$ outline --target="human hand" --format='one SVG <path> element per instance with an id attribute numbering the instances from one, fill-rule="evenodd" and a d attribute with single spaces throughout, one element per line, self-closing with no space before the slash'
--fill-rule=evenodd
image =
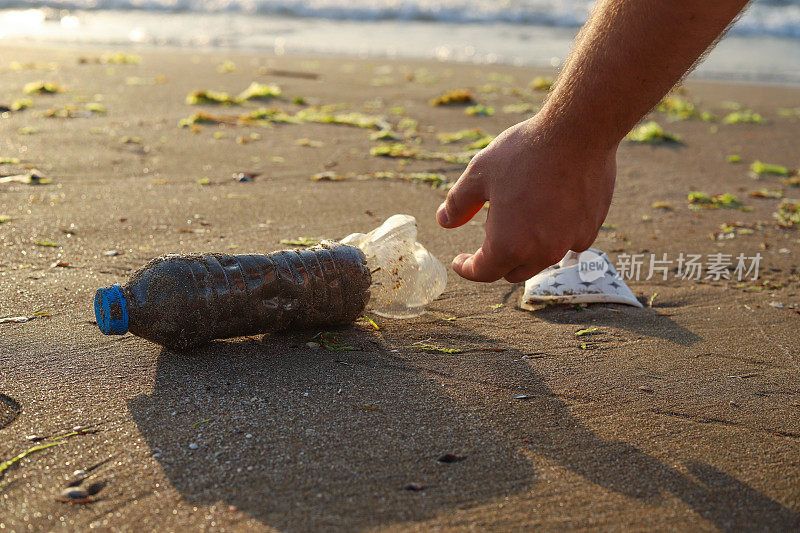
<path id="1" fill-rule="evenodd" d="M 616 141 L 604 145 L 580 133 L 574 134 L 552 125 L 538 115 L 506 130 L 473 159 L 437 211 L 437 220 L 444 228 L 454 228 L 465 224 L 489 201 L 489 207 L 483 244 L 474 254 L 460 254 L 453 260 L 452 267 L 457 274 L 472 281 L 492 282 L 502 278 L 514 283 L 526 280 L 547 267 L 560 261 L 569 250 L 580 252 L 590 247 L 606 217 L 612 197 L 616 172 Z"/>

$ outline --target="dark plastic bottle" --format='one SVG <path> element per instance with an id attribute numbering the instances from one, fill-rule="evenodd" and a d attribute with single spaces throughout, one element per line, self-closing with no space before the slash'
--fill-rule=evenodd
<path id="1" fill-rule="evenodd" d="M 279 251 L 267 255 L 175 254 L 156 258 L 135 273 L 128 283 L 99 289 L 95 297 L 95 312 L 98 326 L 104 334 L 123 334 L 127 331 L 171 349 L 180 350 L 203 344 L 211 340 L 273 332 L 286 329 L 334 326 L 351 323 L 361 315 L 369 299 L 371 276 L 363 253 L 358 248 L 329 242 L 308 249 Z"/>

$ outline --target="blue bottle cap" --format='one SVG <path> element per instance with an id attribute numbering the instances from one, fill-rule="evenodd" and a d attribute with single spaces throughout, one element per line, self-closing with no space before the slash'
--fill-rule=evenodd
<path id="1" fill-rule="evenodd" d="M 125 334 L 128 330 L 128 323 L 129 319 L 127 309 L 127 303 L 121 286 L 117 285 L 98 289 L 95 296 L 95 313 L 97 324 L 102 333 L 108 335 L 120 335 Z"/>

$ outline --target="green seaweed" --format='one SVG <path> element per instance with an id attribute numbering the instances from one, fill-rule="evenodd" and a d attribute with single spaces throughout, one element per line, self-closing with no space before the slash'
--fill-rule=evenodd
<path id="1" fill-rule="evenodd" d="M 464 140 L 474 141 L 465 147 L 468 150 L 479 150 L 487 146 L 496 137 L 485 133 L 479 129 L 475 128 L 476 129 L 466 129 L 456 132 L 439 134 L 438 137 L 442 144 L 450 144 Z"/>
<path id="2" fill-rule="evenodd" d="M 397 133 L 396 133 L 390 129 L 384 129 L 386 130 L 381 130 L 370 135 L 370 139 L 374 141 L 380 140 L 389 141 L 396 141 L 400 139 Z"/>
<path id="3" fill-rule="evenodd" d="M 599 327 L 588 327 L 590 328 L 581 329 L 574 333 L 574 336 L 577 337 L 585 336 L 595 334 L 599 331 Z"/>
<path id="4" fill-rule="evenodd" d="M 771 190 L 764 188 L 757 189 L 759 190 L 749 192 L 749 196 L 756 198 L 779 199 L 784 197 L 782 190 Z"/>
<path id="5" fill-rule="evenodd" d="M 412 135 L 416 134 L 419 123 L 417 120 L 409 117 L 404 117 L 399 121 L 397 125 L 397 129 L 404 132 L 407 135 Z"/>
<path id="6" fill-rule="evenodd" d="M 795 229 L 800 225 L 800 201 L 783 199 L 778 209 L 773 216 L 777 219 L 779 227 Z"/>
<path id="7" fill-rule="evenodd" d="M 85 104 L 86 110 L 92 113 L 97 114 L 106 114 L 107 110 L 103 105 L 97 102 L 89 102 Z"/>
<path id="8" fill-rule="evenodd" d="M 470 106 L 465 109 L 465 114 L 472 116 L 491 116 L 495 114 L 495 110 L 494 107 L 488 106 L 481 104 Z"/>
<path id="9" fill-rule="evenodd" d="M 342 344 L 337 335 L 331 332 L 323 332 L 319 335 L 320 343 L 325 350 L 332 352 L 357 351 L 355 347 Z M 316 335 L 312 340 L 316 339 Z"/>
<path id="10" fill-rule="evenodd" d="M 381 328 L 373 319 L 366 315 L 362 315 L 362 318 L 367 321 L 370 325 L 375 331 L 379 331 Z"/>
<path id="11" fill-rule="evenodd" d="M 324 144 L 322 141 L 314 140 L 307 138 L 301 138 L 296 140 L 295 141 L 295 145 L 300 146 L 306 147 L 317 148 L 324 146 Z"/>
<path id="12" fill-rule="evenodd" d="M 33 106 L 33 100 L 27 98 L 18 99 L 13 101 L 10 107 L 12 111 L 20 111 L 29 108 Z"/>
<path id="13" fill-rule="evenodd" d="M 20 159 L 12 157 L 0 157 L 0 164 L 18 164 L 20 163 Z"/>
<path id="14" fill-rule="evenodd" d="M 554 79 L 549 76 L 537 76 L 530 82 L 529 87 L 532 89 L 539 91 L 550 91 L 554 84 Z"/>
<path id="15" fill-rule="evenodd" d="M 202 112 L 198 112 L 187 118 L 180 120 L 178 125 L 183 128 L 201 124 L 218 124 L 267 126 L 277 123 L 297 124 L 306 123 L 319 123 L 351 126 L 368 129 L 385 130 L 390 128 L 389 123 L 381 116 L 366 115 L 358 112 L 340 113 L 333 113 L 316 108 L 305 108 L 292 115 L 275 108 L 260 108 L 237 115 L 218 115 Z"/>
<path id="16" fill-rule="evenodd" d="M 653 144 L 673 142 L 672 143 L 680 142 L 680 138 L 672 134 L 666 133 L 660 125 L 654 121 L 648 121 L 634 128 L 626 137 L 629 141 L 639 143 L 649 143 Z"/>
<path id="17" fill-rule="evenodd" d="M 39 445 L 31 448 L 4 462 L 0 463 L 0 477 L 2 477 L 7 470 L 28 456 L 60 444 L 59 442 L 53 442 L 47 444 Z"/>
<path id="18" fill-rule="evenodd" d="M 750 235 L 754 233 L 756 229 L 762 229 L 756 224 L 745 224 L 738 222 L 731 223 L 724 223 L 720 224 L 720 230 L 711 234 L 710 237 L 716 241 L 735 238 L 738 235 Z"/>
<path id="19" fill-rule="evenodd" d="M 760 114 L 748 109 L 749 110 L 734 111 L 730 113 L 723 118 L 723 122 L 726 124 L 765 124 L 766 121 Z"/>
<path id="20" fill-rule="evenodd" d="M 697 191 L 690 191 L 688 194 L 688 202 L 693 209 L 706 209 L 729 208 L 742 208 L 742 203 L 737 197 L 729 193 L 724 193 L 713 196 Z"/>
<path id="21" fill-rule="evenodd" d="M 63 92 L 66 90 L 62 87 L 52 82 L 37 81 L 28 83 L 23 88 L 23 92 L 26 94 L 53 94 Z"/>
<path id="22" fill-rule="evenodd" d="M 742 157 L 737 154 L 731 154 L 726 157 L 726 160 L 731 163 L 737 163 L 741 162 L 741 158 Z"/>
<path id="23" fill-rule="evenodd" d="M 429 103 L 432 106 L 442 106 L 465 105 L 475 104 L 476 102 L 471 91 L 464 89 L 456 89 L 443 94 L 436 98 L 430 100 Z"/>
<path id="24" fill-rule="evenodd" d="M 186 104 L 191 105 L 225 105 L 223 106 L 239 105 L 240 103 L 237 99 L 230 96 L 227 92 L 208 90 L 194 90 L 186 98 Z"/>
<path id="25" fill-rule="evenodd" d="M 757 175 L 766 175 L 789 176 L 793 173 L 786 167 L 779 165 L 766 163 L 756 160 L 750 165 L 750 170 Z"/>
<path id="26" fill-rule="evenodd" d="M 333 113 L 316 108 L 309 108 L 298 111 L 293 117 L 302 122 L 311 122 L 327 124 L 335 124 L 352 126 L 361 128 L 383 130 L 388 129 L 391 127 L 383 116 L 367 115 L 359 112 Z"/>
<path id="27" fill-rule="evenodd" d="M 465 140 L 478 140 L 486 135 L 483 131 L 477 128 L 472 129 L 465 129 L 455 132 L 445 133 L 441 133 L 437 135 L 438 138 L 442 144 L 449 144 Z"/>
<path id="28" fill-rule="evenodd" d="M 261 101 L 269 100 L 280 97 L 283 92 L 279 86 L 272 84 L 263 84 L 253 81 L 250 86 L 239 94 L 235 99 L 239 102 L 254 100 Z"/>
<path id="29" fill-rule="evenodd" d="M 664 113 L 677 120 L 684 120 L 700 118 L 700 115 L 694 104 L 679 96 L 675 95 L 670 95 L 663 98 L 656 108 L 656 111 Z"/>
<path id="30" fill-rule="evenodd" d="M 42 113 L 42 116 L 46 118 L 58 118 L 67 119 L 83 117 L 88 117 L 99 114 L 105 114 L 106 112 L 105 107 L 98 103 L 94 102 L 91 102 L 86 104 L 84 109 L 68 104 L 61 107 L 48 109 Z"/>
<path id="31" fill-rule="evenodd" d="M 463 153 L 431 152 L 420 150 L 417 148 L 413 148 L 401 143 L 397 143 L 385 144 L 387 143 L 371 148 L 370 154 L 377 157 L 404 158 L 408 159 L 431 160 L 441 160 L 452 163 L 467 164 L 475 154 L 467 152 Z"/>
<path id="32" fill-rule="evenodd" d="M 228 74 L 237 71 L 235 63 L 229 60 L 224 61 L 224 62 L 217 66 L 217 72 L 224 74 Z"/>
<path id="33" fill-rule="evenodd" d="M 487 135 L 467 145 L 466 148 L 468 150 L 480 150 L 484 148 L 490 144 L 496 137 L 491 135 Z"/>
<path id="34" fill-rule="evenodd" d="M 121 52 L 116 52 L 112 53 L 104 54 L 100 57 L 100 63 L 105 64 L 114 64 L 118 65 L 131 64 L 140 64 L 142 60 L 140 56 L 133 54 L 129 54 Z"/>
<path id="35" fill-rule="evenodd" d="M 318 238 L 302 237 L 298 237 L 293 239 L 282 239 L 278 242 L 283 245 L 306 247 L 314 246 L 320 243 L 324 239 Z"/>
<path id="36" fill-rule="evenodd" d="M 519 102 L 519 103 L 503 105 L 502 112 L 506 114 L 527 114 L 535 112 L 538 108 L 534 105 L 530 103 L 526 102 Z"/>
<path id="37" fill-rule="evenodd" d="M 494 72 L 488 74 L 487 78 L 491 81 L 508 84 L 514 83 L 515 79 L 512 75 L 505 74 Z"/>
<path id="38" fill-rule="evenodd" d="M 661 209 L 669 211 L 675 210 L 673 206 L 667 202 L 659 201 L 651 203 L 651 207 L 655 209 Z"/>
<path id="39" fill-rule="evenodd" d="M 379 171 L 369 173 L 340 175 L 333 172 L 325 172 L 316 174 L 310 177 L 312 181 L 343 181 L 351 179 L 360 180 L 389 180 L 408 181 L 413 183 L 429 185 L 434 188 L 442 187 L 448 184 L 446 176 L 440 173 L 420 172 L 416 172 L 406 173 L 390 171 Z"/>
<path id="40" fill-rule="evenodd" d="M 413 344 L 412 347 L 426 351 L 441 352 L 439 353 L 454 354 L 461 353 L 462 350 L 455 348 L 447 348 L 439 347 L 434 345 L 426 344 Z"/>

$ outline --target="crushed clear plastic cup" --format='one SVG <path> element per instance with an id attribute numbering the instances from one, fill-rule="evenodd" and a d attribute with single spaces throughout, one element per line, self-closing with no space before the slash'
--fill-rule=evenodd
<path id="1" fill-rule="evenodd" d="M 370 301 L 373 312 L 381 316 L 392 318 L 412 318 L 422 315 L 425 311 L 425 306 L 442 294 L 446 285 L 447 271 L 440 261 L 421 244 L 417 240 L 417 224 L 414 216 L 398 214 L 389 218 L 379 227 L 366 234 L 353 232 L 339 242 L 361 249 L 365 254 L 372 276 L 371 296 Z"/>

